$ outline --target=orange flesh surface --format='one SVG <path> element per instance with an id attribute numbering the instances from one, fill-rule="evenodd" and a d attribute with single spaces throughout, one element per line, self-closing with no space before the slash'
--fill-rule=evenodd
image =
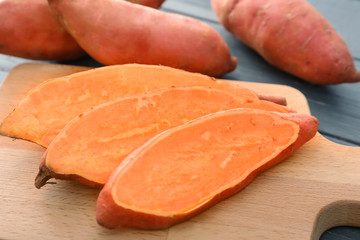
<path id="1" fill-rule="evenodd" d="M 163 131 L 182 124 L 198 117 L 221 110 L 236 108 L 244 108 L 248 107 L 282 112 L 286 112 L 285 108 L 270 102 L 257 100 L 251 101 L 241 97 L 234 97 L 220 90 L 198 87 L 174 88 L 119 99 L 97 107 L 70 122 L 49 146 L 46 161 L 46 166 L 55 173 L 62 174 L 75 174 L 94 182 L 104 184 L 113 170 L 117 167 L 128 154 L 154 136 Z"/>
<path id="2" fill-rule="evenodd" d="M 95 105 L 101 104 L 119 97 L 129 96 L 133 94 L 142 93 L 162 88 L 168 88 L 174 86 L 205 86 L 225 90 L 232 94 L 251 99 L 258 99 L 257 95 L 250 90 L 223 80 L 216 80 L 203 74 L 192 73 L 168 67 L 134 64 L 125 64 L 127 65 L 109 66 L 86 71 L 47 81 L 31 90 L 18 106 L 4 121 L 0 127 L 0 131 L 2 134 L 29 140 L 38 143 L 46 148 L 54 138 L 69 121 L 81 113 L 88 110 Z"/>
<path id="3" fill-rule="evenodd" d="M 182 126 L 170 130 L 152 139 L 138 152 L 122 163 L 115 176 L 112 176 L 112 197 L 117 205 L 136 211 L 166 216 L 184 213 L 198 207 L 226 189 L 233 187 L 248 176 L 252 171 L 257 169 L 273 158 L 297 139 L 299 131 L 299 125 L 292 121 L 283 119 L 277 115 L 269 112 L 257 113 L 250 111 L 239 114 L 231 111 L 227 114 L 212 118 L 204 118 L 194 121 L 186 127 Z"/>

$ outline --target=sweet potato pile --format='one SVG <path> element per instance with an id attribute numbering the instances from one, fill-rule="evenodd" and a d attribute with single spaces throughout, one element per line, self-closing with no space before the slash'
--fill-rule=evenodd
<path id="1" fill-rule="evenodd" d="M 106 65 L 112 65 L 133 63 L 168 66 L 215 77 L 219 77 L 234 70 L 237 65 L 237 58 L 232 56 L 226 43 L 212 27 L 196 19 L 178 14 L 164 12 L 158 9 L 165 0 L 82 0 L 74 1 L 52 0 L 41 0 L 19 1 L 5 0 L 0 2 L 0 36 L 7 36 L 0 39 L 0 53 L 8 54 L 25 58 L 64 61 L 78 58 L 87 54 L 100 63 Z M 304 0 L 296 0 L 285 2 L 281 0 L 211 0 L 212 7 L 222 25 L 235 36 L 258 53 L 272 65 L 304 80 L 317 84 L 335 84 L 360 81 L 360 72 L 356 70 L 353 59 L 345 42 L 332 26 L 317 10 Z"/>
<path id="2" fill-rule="evenodd" d="M 47 148 L 39 167 L 35 182 L 37 188 L 44 186 L 50 178 L 69 179 L 101 189 L 96 210 L 98 223 L 108 228 L 127 226 L 148 229 L 161 229 L 186 220 L 239 191 L 261 172 L 284 160 L 316 134 L 319 122 L 312 116 L 299 113 L 275 102 L 286 102 L 280 97 L 263 97 L 230 81 L 215 79 L 199 74 L 162 66 L 131 64 L 103 67 L 45 81 L 31 90 L 1 124 L 0 133 L 37 142 Z M 274 99 L 274 103 L 264 99 Z"/>

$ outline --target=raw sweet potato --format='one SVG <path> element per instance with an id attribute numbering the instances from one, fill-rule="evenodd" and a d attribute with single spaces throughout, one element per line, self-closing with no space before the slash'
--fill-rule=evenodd
<path id="1" fill-rule="evenodd" d="M 110 0 L 81 0 L 75 1 L 49 0 L 50 5 L 67 30 L 77 41 L 84 50 L 96 60 L 106 65 L 133 63 L 163 65 L 217 77 L 221 76 L 236 69 L 237 59 L 231 56 L 227 44 L 213 28 L 206 24 L 195 19 L 177 14 L 162 12 L 158 10 L 124 1 Z"/>
<path id="2" fill-rule="evenodd" d="M 316 134 L 319 122 L 312 116 L 293 113 L 278 113 L 253 109 L 232 109 L 203 116 L 188 123 L 168 130 L 154 137 L 129 155 L 117 168 L 112 174 L 98 197 L 96 213 L 98 223 L 108 228 L 127 226 L 148 229 L 162 229 L 190 218 L 196 214 L 239 191 L 252 181 L 259 173 L 282 161 Z"/>
<path id="3" fill-rule="evenodd" d="M 118 99 L 97 106 L 92 110 L 82 114 L 69 122 L 49 146 L 46 154 L 40 166 L 40 170 L 35 182 L 37 189 L 42 186 L 52 177 L 63 179 L 74 179 L 91 186 L 103 186 L 111 173 L 128 154 L 157 134 L 168 129 L 182 124 L 196 118 L 213 112 L 235 108 L 253 108 L 281 112 L 288 112 L 287 108 L 271 102 L 259 100 L 249 100 L 241 96 L 234 96 L 223 91 L 201 87 L 193 87 L 177 88 L 163 89 L 148 93 Z"/>
<path id="4" fill-rule="evenodd" d="M 223 89 L 232 94 L 249 99 L 258 99 L 258 96 L 253 92 L 228 81 L 220 80 L 216 80 L 204 75 L 184 71 L 168 67 L 133 64 L 128 65 L 108 66 L 90 70 L 46 81 L 33 89 L 29 92 L 16 108 L 3 122 L 0 127 L 1 134 L 32 141 L 46 147 L 65 125 L 65 124 L 78 115 L 94 106 L 116 98 L 138 93 L 150 91 L 161 88 L 167 88 L 173 86 L 206 86 L 218 89 Z"/>
<path id="5" fill-rule="evenodd" d="M 29 0 L 25 1 L 13 0 L 2 0 L 0 4 L 0 53 L 24 58 L 46 60 L 66 60 L 78 58 L 85 55 L 85 53 L 73 38 L 65 30 L 52 13 L 48 5 L 47 0 Z"/>
<path id="6" fill-rule="evenodd" d="M 317 84 L 335 84 L 347 82 L 355 82 L 360 81 L 360 73 L 355 68 L 353 60 L 348 48 L 345 42 L 332 26 L 317 10 L 304 0 L 294 0 L 290 1 L 274 0 L 231 0 L 227 1 L 223 0 L 212 0 L 212 4 L 214 11 L 225 28 L 247 45 L 255 50 L 266 60 L 273 65 L 287 72 L 307 81 Z"/>

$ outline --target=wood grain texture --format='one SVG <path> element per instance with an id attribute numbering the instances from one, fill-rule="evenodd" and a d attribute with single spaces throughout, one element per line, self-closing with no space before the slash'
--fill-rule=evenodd
<path id="1" fill-rule="evenodd" d="M 33 143 L 21 140 L 16 140 L 0 135 L 0 181 L 4 183 L 0 193 L 1 204 L 0 211 L 3 220 L 0 225 L 0 239 L 25 239 L 42 236 L 47 239 L 166 239 L 278 239 L 317 239 L 328 228 L 341 225 L 349 225 L 360 226 L 360 168 L 358 162 L 360 148 L 343 146 L 328 141 L 318 133 L 315 138 L 306 144 L 290 158 L 256 178 L 251 184 L 239 193 L 193 218 L 189 221 L 161 231 L 147 231 L 132 229 L 107 230 L 97 225 L 95 218 L 95 207 L 98 191 L 70 181 L 56 181 L 57 185 L 49 185 L 39 190 L 34 187 L 34 180 L 41 157 L 45 149 Z M 11 72 L 0 89 L 0 121 L 5 117 L 30 88 L 46 79 L 84 70 L 80 67 L 49 64 L 25 64 L 17 67 Z M 301 112 L 308 113 L 309 108 L 305 98 L 298 90 L 287 86 L 267 84 L 238 82 L 262 94 L 282 95 L 287 97 L 289 106 Z"/>

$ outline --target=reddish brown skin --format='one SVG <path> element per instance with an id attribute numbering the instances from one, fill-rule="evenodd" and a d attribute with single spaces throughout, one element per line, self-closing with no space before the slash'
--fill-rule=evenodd
<path id="1" fill-rule="evenodd" d="M 57 20 L 51 11 L 46 0 L 31 0 L 23 1 L 5 0 L 0 2 L 0 53 L 24 58 L 40 60 L 69 60 L 79 58 L 86 54 L 77 43 L 66 31 Z"/>
<path id="2" fill-rule="evenodd" d="M 156 9 L 161 7 L 161 6 L 165 0 L 126 0 L 126 1 L 145 6 L 151 7 Z"/>
<path id="3" fill-rule="evenodd" d="M 355 82 L 360 81 L 360 74 L 355 68 L 353 60 L 348 48 L 345 42 L 332 26 L 317 10 L 304 0 L 294 0 L 290 1 L 274 0 L 232 0 L 228 1 L 218 0 L 212 0 L 212 6 L 220 21 L 228 31 L 232 33 L 239 39 L 259 53 L 263 58 L 273 65 L 287 72 L 307 81 L 317 84 L 337 84 L 347 82 Z"/>
<path id="4" fill-rule="evenodd" d="M 240 183 L 232 188 L 227 189 L 213 198 L 205 204 L 188 213 L 175 215 L 171 217 L 158 216 L 135 211 L 123 208 L 117 205 L 109 193 L 110 190 L 102 190 L 97 201 L 97 207 L 96 216 L 98 224 L 110 229 L 121 227 L 132 227 L 150 230 L 155 230 L 168 228 L 174 225 L 185 221 L 204 211 L 219 202 L 235 194 L 245 187 L 261 172 L 254 172 Z M 267 170 L 265 168 L 261 171 Z M 101 211 L 97 210 L 101 208 Z M 273 165 L 277 163 L 274 162 Z"/>
<path id="5" fill-rule="evenodd" d="M 215 77 L 219 77 L 235 69 L 237 62 L 236 58 L 231 57 L 227 44 L 215 30 L 208 25 L 193 18 L 177 14 L 168 13 L 124 1 L 106 0 L 86 0 L 72 1 L 48 0 L 50 5 L 68 31 L 72 35 L 88 54 L 98 61 L 106 65 L 133 63 L 163 65 L 186 70 L 192 72 L 197 72 Z"/>
<path id="6" fill-rule="evenodd" d="M 73 180 L 82 184 L 95 188 L 101 189 L 103 186 L 103 184 L 100 184 L 89 180 L 78 175 L 72 174 L 59 174 L 54 172 L 46 166 L 46 159 L 47 151 L 44 152 L 41 162 L 39 166 L 39 171 L 35 179 L 35 187 L 39 189 L 44 186 L 44 185 L 49 184 L 48 180 L 52 178 L 54 178 L 64 180 Z"/>
<path id="7" fill-rule="evenodd" d="M 112 184 L 112 180 L 116 174 L 116 169 L 113 175 L 109 180 L 100 193 L 97 202 L 96 216 L 98 224 L 99 224 L 107 228 L 126 227 L 132 227 L 144 229 L 162 229 L 167 228 L 175 224 L 185 221 L 207 209 L 219 202 L 233 195 L 241 190 L 246 186 L 258 175 L 262 172 L 279 163 L 288 157 L 316 134 L 319 124 L 317 119 L 303 114 L 296 114 L 276 113 L 287 119 L 291 120 L 300 124 L 300 129 L 299 136 L 295 142 L 284 150 L 276 157 L 251 173 L 249 176 L 235 186 L 224 191 L 215 196 L 205 204 L 195 209 L 184 214 L 180 214 L 168 217 L 149 214 L 141 212 L 137 212 L 130 209 L 126 209 L 116 204 L 111 194 Z"/>

